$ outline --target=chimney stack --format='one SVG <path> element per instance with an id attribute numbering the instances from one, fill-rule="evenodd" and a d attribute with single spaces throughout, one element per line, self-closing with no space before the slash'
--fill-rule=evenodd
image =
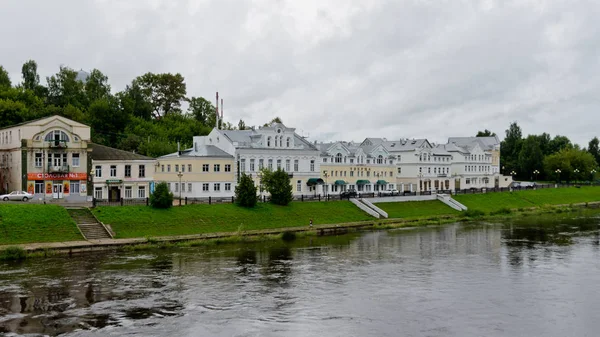
<path id="1" fill-rule="evenodd" d="M 221 121 L 223 121 L 223 111 L 224 109 L 223 100 L 221 97 L 221 117 L 220 115 Z"/>

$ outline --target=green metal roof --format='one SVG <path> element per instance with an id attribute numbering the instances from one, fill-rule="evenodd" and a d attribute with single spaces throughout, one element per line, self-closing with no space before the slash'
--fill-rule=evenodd
<path id="1" fill-rule="evenodd" d="M 376 184 L 381 185 L 387 185 L 388 183 L 384 180 L 378 180 L 376 183 Z"/>
<path id="2" fill-rule="evenodd" d="M 343 185 L 348 184 L 343 180 L 336 180 L 334 184 L 337 185 Z"/>
<path id="3" fill-rule="evenodd" d="M 363 185 L 370 184 L 370 181 L 368 180 L 359 180 L 355 183 L 358 185 Z"/>
<path id="4" fill-rule="evenodd" d="M 307 185 L 310 186 L 319 185 L 324 183 L 323 179 L 319 178 L 309 178 L 307 181 Z"/>

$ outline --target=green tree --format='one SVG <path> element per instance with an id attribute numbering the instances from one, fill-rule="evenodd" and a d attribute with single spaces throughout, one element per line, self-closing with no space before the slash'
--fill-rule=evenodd
<path id="1" fill-rule="evenodd" d="M 239 206 L 246 207 L 254 207 L 257 202 L 257 189 L 252 180 L 250 176 L 249 176 L 244 173 L 242 173 L 239 184 L 235 187 L 235 196 L 236 202 Z"/>
<path id="2" fill-rule="evenodd" d="M 549 134 L 547 133 L 543 133 L 540 135 L 534 135 L 534 136 L 537 140 L 544 156 L 551 154 L 550 149 L 550 144 L 551 138 Z"/>
<path id="3" fill-rule="evenodd" d="M 153 116 L 157 119 L 173 113 L 180 113 L 181 104 L 186 95 L 186 85 L 183 77 L 180 73 L 174 74 L 167 73 L 161 74 L 147 73 L 138 77 L 133 81 L 141 87 L 141 92 L 146 101 L 151 103 L 153 110 Z"/>
<path id="4" fill-rule="evenodd" d="M 111 96 L 110 92 L 111 88 L 108 82 L 108 77 L 101 72 L 97 69 L 93 69 L 85 82 L 84 87 L 86 96 L 88 102 L 92 102 L 96 100 L 105 99 Z"/>
<path id="5" fill-rule="evenodd" d="M 27 109 L 24 103 L 18 101 L 16 102 L 9 99 L 0 99 L 0 127 L 5 127 L 20 123 L 24 121 L 22 116 L 26 114 Z"/>
<path id="6" fill-rule="evenodd" d="M 274 118 L 269 122 L 264 124 L 263 126 L 265 127 L 269 126 L 274 123 L 279 123 L 283 124 L 283 123 L 280 117 L 276 117 Z"/>
<path id="7" fill-rule="evenodd" d="M 596 168 L 596 164 L 595 159 L 589 152 L 578 149 L 567 147 L 554 154 L 547 156 L 544 161 L 546 171 L 549 177 L 553 177 L 558 180 L 564 180 L 569 181 L 576 180 L 587 179 L 592 169 Z M 559 169 L 560 173 L 555 172 Z"/>
<path id="8" fill-rule="evenodd" d="M 548 150 L 550 154 L 556 153 L 564 149 L 570 148 L 574 147 L 568 137 L 564 136 L 556 135 L 549 143 L 549 150 Z"/>
<path id="9" fill-rule="evenodd" d="M 523 142 L 519 156 L 519 162 L 518 175 L 526 179 L 533 179 L 534 175 L 533 173 L 536 169 L 543 174 L 544 164 L 544 156 L 540 147 L 538 139 L 536 136 L 530 135 Z"/>
<path id="10" fill-rule="evenodd" d="M 595 158 L 597 166 L 598 165 L 600 165 L 600 155 L 599 138 L 595 137 L 589 142 L 587 151 Z"/>
<path id="11" fill-rule="evenodd" d="M 271 202 L 278 205 L 287 205 L 293 200 L 293 196 L 292 187 L 290 183 L 290 179 L 288 173 L 284 171 L 280 168 L 275 171 L 265 169 L 261 170 L 262 174 L 262 183 L 266 190 L 270 193 L 271 197 Z"/>
<path id="12" fill-rule="evenodd" d="M 245 122 L 241 119 L 240 119 L 238 123 L 238 130 L 245 130 L 246 128 Z"/>
<path id="13" fill-rule="evenodd" d="M 161 182 L 156 184 L 154 192 L 150 196 L 149 202 L 151 207 L 156 208 L 167 209 L 173 206 L 173 194 L 169 191 L 168 186 L 166 182 Z"/>
<path id="14" fill-rule="evenodd" d="M 487 129 L 483 130 L 485 131 L 478 131 L 476 137 L 491 137 L 496 136 L 496 134 Z"/>
<path id="15" fill-rule="evenodd" d="M 67 105 L 71 105 L 79 109 L 83 109 L 87 107 L 87 102 L 84 87 L 84 83 L 77 78 L 77 72 L 70 68 L 61 66 L 59 72 L 56 74 L 46 78 L 48 85 L 48 99 L 49 103 L 61 107 L 66 107 Z"/>
<path id="16" fill-rule="evenodd" d="M 215 127 L 216 117 L 216 109 L 214 105 L 209 101 L 202 97 L 191 97 L 189 101 L 188 113 L 192 115 L 194 119 L 207 126 L 211 127 Z"/>
<path id="17" fill-rule="evenodd" d="M 0 67 L 0 89 L 5 88 L 10 88 L 11 86 L 11 81 L 8 73 L 1 64 Z"/>
<path id="18" fill-rule="evenodd" d="M 141 86 L 134 81 L 130 86 L 126 86 L 125 90 L 116 94 L 116 95 L 119 100 L 120 108 L 126 113 L 132 116 L 139 117 L 146 120 L 150 120 L 152 117 L 153 106 L 145 97 L 142 92 Z"/>
<path id="19" fill-rule="evenodd" d="M 86 116 L 87 122 L 92 127 L 92 139 L 94 142 L 113 147 L 117 146 L 126 126 L 130 120 L 130 115 L 119 109 L 117 99 L 110 97 L 95 100 L 91 103 Z"/>
<path id="20" fill-rule="evenodd" d="M 24 63 L 21 70 L 23 79 L 23 87 L 30 90 L 35 91 L 39 84 L 40 78 L 37 72 L 37 63 L 33 60 L 29 60 Z"/>
<path id="21" fill-rule="evenodd" d="M 516 122 L 512 122 L 506 131 L 506 135 L 505 139 L 501 143 L 501 152 L 500 154 L 502 166 L 506 167 L 505 168 L 505 172 L 501 172 L 504 174 L 513 170 L 518 170 L 518 157 L 520 153 L 522 144 L 522 133 L 521 129 Z"/>

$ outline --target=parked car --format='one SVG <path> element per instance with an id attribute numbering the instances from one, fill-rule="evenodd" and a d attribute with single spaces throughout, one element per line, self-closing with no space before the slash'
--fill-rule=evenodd
<path id="1" fill-rule="evenodd" d="M 358 194 L 356 190 L 354 189 L 349 189 L 340 193 L 341 197 L 346 198 L 353 198 L 357 197 Z"/>
<path id="2" fill-rule="evenodd" d="M 33 198 L 33 195 L 24 191 L 14 191 L 9 194 L 0 195 L 0 199 L 4 201 L 13 200 L 17 200 L 28 201 L 28 200 Z"/>
<path id="3" fill-rule="evenodd" d="M 400 192 L 398 190 L 394 189 L 389 189 L 387 190 L 381 191 L 381 195 L 399 195 Z"/>

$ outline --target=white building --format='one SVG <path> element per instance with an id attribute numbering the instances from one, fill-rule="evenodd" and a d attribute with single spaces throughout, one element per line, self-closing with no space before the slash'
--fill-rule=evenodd
<path id="1" fill-rule="evenodd" d="M 294 194 L 301 194 L 316 193 L 320 177 L 319 150 L 312 144 L 296 133 L 294 128 L 289 128 L 280 123 L 272 123 L 271 125 L 253 130 L 225 130 L 213 129 L 208 136 L 196 136 L 193 140 L 194 146 L 206 146 L 213 145 L 233 156 L 236 164 L 234 175 L 236 183 L 243 172 L 250 175 L 257 186 L 261 185 L 259 172 L 263 167 L 275 170 L 280 168 L 286 171 L 290 176 Z"/>

